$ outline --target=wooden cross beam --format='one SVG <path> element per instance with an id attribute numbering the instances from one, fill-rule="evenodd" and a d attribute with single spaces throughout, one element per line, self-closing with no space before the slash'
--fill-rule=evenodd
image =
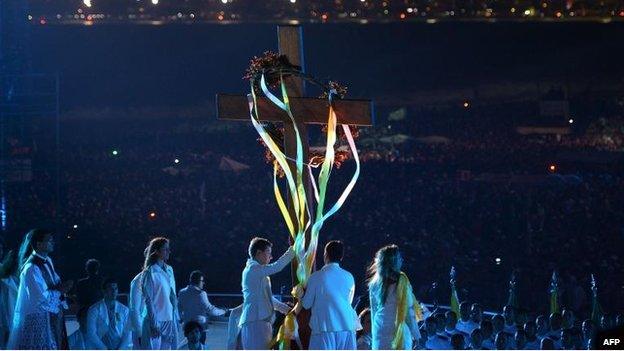
<path id="1" fill-rule="evenodd" d="M 304 153 L 303 158 L 305 163 L 309 158 L 309 140 L 306 128 L 307 124 L 326 124 L 328 117 L 328 100 L 324 99 L 304 97 L 305 93 L 305 85 L 303 79 L 295 76 L 284 77 L 284 83 L 286 87 L 296 125 L 302 139 Z M 296 140 L 295 127 L 286 113 L 276 106 L 266 98 L 258 98 L 259 117 L 263 121 L 282 122 L 284 126 L 284 151 L 289 160 L 289 166 L 294 175 L 296 171 L 294 159 L 296 158 Z M 334 100 L 334 106 L 338 123 L 360 126 L 371 126 L 374 120 L 373 103 L 369 100 Z M 305 70 L 303 51 L 302 31 L 300 26 L 278 26 L 278 39 L 279 53 L 287 56 L 289 62 Z M 216 94 L 217 118 L 221 120 L 233 120 L 250 122 L 248 99 L 247 95 Z M 300 340 L 306 349 L 309 341 L 308 314 L 306 320 L 302 320 L 302 312 L 298 318 Z M 304 172 L 304 184 L 311 214 L 315 214 L 313 192 L 308 172 Z M 292 202 L 288 196 L 288 209 L 293 222 L 296 227 L 297 223 Z M 297 283 L 296 272 L 297 262 L 293 259 L 292 268 L 293 285 Z M 310 240 L 310 227 L 306 232 L 306 243 Z"/>
<path id="2" fill-rule="evenodd" d="M 333 103 L 337 118 L 337 124 L 343 124 L 365 126 L 372 126 L 372 120 L 373 108 L 371 100 L 361 100 L 346 99 L 342 100 L 334 100 Z M 326 99 L 303 97 L 291 97 L 289 94 L 290 105 L 293 115 L 296 119 L 299 115 L 305 124 L 327 124 L 329 103 Z M 221 120 L 242 120 L 249 121 L 248 97 L 239 95 L 217 94 L 217 118 Z M 269 122 L 281 122 L 290 123 L 289 116 L 267 98 L 262 97 L 258 99 L 258 116 L 260 121 Z"/>

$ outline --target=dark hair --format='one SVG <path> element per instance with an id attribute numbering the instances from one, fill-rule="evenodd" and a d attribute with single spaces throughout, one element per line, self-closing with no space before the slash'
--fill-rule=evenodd
<path id="1" fill-rule="evenodd" d="M 109 286 L 113 284 L 118 284 L 118 281 L 114 278 L 110 277 L 103 279 L 101 286 L 102 290 L 104 290 Z"/>
<path id="2" fill-rule="evenodd" d="M 163 248 L 165 244 L 169 243 L 168 239 L 164 237 L 156 237 L 150 241 L 144 252 L 145 259 L 143 267 L 144 270 L 148 269 L 152 265 L 158 260 L 158 251 Z"/>
<path id="3" fill-rule="evenodd" d="M 479 328 L 475 328 L 475 330 L 474 328 L 470 334 L 471 336 L 472 337 L 477 334 L 482 338 L 483 336 L 482 330 Z"/>
<path id="4" fill-rule="evenodd" d="M 15 274 L 18 268 L 18 255 L 11 249 L 5 256 L 0 267 L 0 279 L 7 278 Z"/>
<path id="5" fill-rule="evenodd" d="M 549 320 L 550 324 L 549 322 L 551 329 L 553 326 L 557 327 L 561 327 L 563 319 L 562 318 L 561 314 L 557 313 L 552 313 L 550 316 Z"/>
<path id="6" fill-rule="evenodd" d="M 450 341 L 451 345 L 454 350 L 462 350 L 464 347 L 464 337 L 462 334 L 458 333 L 452 335 Z"/>
<path id="7" fill-rule="evenodd" d="M 49 230 L 36 228 L 29 231 L 25 236 L 20 246 L 19 253 L 19 260 L 18 258 L 19 269 L 21 269 L 24 265 L 36 247 L 37 243 L 42 242 L 46 235 L 50 235 L 53 233 Z"/>
<path id="8" fill-rule="evenodd" d="M 342 242 L 342 241 L 337 240 L 333 240 L 329 242 L 328 242 L 325 247 L 325 252 L 330 262 L 338 262 L 342 261 L 344 253 L 344 246 Z"/>
<path id="9" fill-rule="evenodd" d="M 254 237 L 250 242 L 250 244 L 248 250 L 249 257 L 253 259 L 258 251 L 264 251 L 270 247 L 272 247 L 272 243 L 268 240 L 264 238 L 258 237 Z"/>
<path id="10" fill-rule="evenodd" d="M 507 349 L 506 345 L 507 343 L 507 337 L 504 331 L 501 331 L 497 333 L 495 337 L 495 343 L 496 349 L 500 350 L 503 349 Z"/>
<path id="11" fill-rule="evenodd" d="M 445 313 L 445 317 L 446 319 L 450 318 L 454 318 L 457 319 L 457 316 L 455 312 L 450 310 Z"/>
<path id="12" fill-rule="evenodd" d="M 594 321 L 590 319 L 586 319 L 582 322 L 582 326 L 583 325 L 587 323 L 587 325 L 594 327 L 595 325 Z"/>
<path id="13" fill-rule="evenodd" d="M 93 275 L 97 274 L 100 268 L 100 262 L 96 259 L 91 258 L 86 261 L 85 266 L 85 270 L 89 275 Z"/>
<path id="14" fill-rule="evenodd" d="M 197 285 L 201 280 L 201 278 L 205 276 L 203 274 L 201 271 L 197 270 L 196 270 L 192 272 L 191 273 L 189 277 L 189 283 Z"/>
<path id="15" fill-rule="evenodd" d="M 491 318 L 492 322 L 492 323 L 496 322 L 500 323 L 504 325 L 504 317 L 498 313 Z"/>
<path id="16" fill-rule="evenodd" d="M 554 340 L 548 337 L 543 337 L 540 343 L 540 349 L 543 350 L 550 350 L 554 349 Z"/>
<path id="17" fill-rule="evenodd" d="M 490 334 L 490 336 L 493 332 L 493 325 L 491 321 L 489 320 L 485 320 L 485 319 L 480 322 L 480 328 L 482 331 L 489 330 Z"/>
<path id="18" fill-rule="evenodd" d="M 186 323 L 185 323 L 183 328 L 184 332 L 185 337 L 186 336 L 192 332 L 193 330 L 197 329 L 201 332 L 202 331 L 202 327 L 198 322 L 194 321 L 190 321 Z"/>
<path id="19" fill-rule="evenodd" d="M 388 287 L 392 284 L 397 283 L 401 272 L 402 259 L 399 249 L 397 245 L 387 245 L 377 251 L 374 261 L 368 269 L 368 273 L 369 277 L 368 282 L 369 290 L 375 289 L 379 289 L 381 293 L 381 303 L 384 304 L 386 300 Z"/>

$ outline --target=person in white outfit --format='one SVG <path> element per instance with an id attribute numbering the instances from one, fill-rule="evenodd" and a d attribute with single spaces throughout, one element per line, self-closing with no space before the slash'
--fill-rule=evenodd
<path id="1" fill-rule="evenodd" d="M 241 330 L 239 326 L 239 322 L 242 311 L 242 304 L 230 310 L 230 314 L 228 320 L 227 343 L 227 350 L 242 350 L 242 343 L 240 334 Z"/>
<path id="2" fill-rule="evenodd" d="M 121 303 L 117 301 L 118 291 L 118 284 L 114 279 L 108 278 L 102 282 L 102 289 L 104 298 L 94 304 L 88 309 L 87 316 L 87 341 L 86 345 L 89 349 L 104 350 L 126 350 L 131 348 L 131 329 L 129 325 L 129 309 Z"/>
<path id="3" fill-rule="evenodd" d="M 273 336 L 272 324 L 274 320 L 274 311 L 276 310 L 284 314 L 290 312 L 290 307 L 274 298 L 271 289 L 271 284 L 269 276 L 282 271 L 294 257 L 294 251 L 291 246 L 275 263 L 270 263 L 272 258 L 272 244 L 267 239 L 255 237 L 251 240 L 248 251 L 249 258 L 242 273 L 242 282 L 243 306 L 239 323 L 243 348 L 247 350 L 254 349 L 268 349 L 270 341 Z"/>
<path id="4" fill-rule="evenodd" d="M 142 285 L 141 289 L 146 311 L 142 327 L 141 348 L 151 350 L 178 349 L 178 317 L 175 278 L 172 267 L 166 264 L 170 254 L 169 239 L 162 237 L 158 237 L 151 240 L 145 251 L 145 261 L 142 276 Z"/>
<path id="5" fill-rule="evenodd" d="M 420 337 L 418 326 L 414 309 L 415 299 L 409 279 L 401 270 L 403 261 L 397 245 L 389 245 L 378 250 L 373 263 L 369 269 L 370 277 L 368 284 L 372 324 L 372 349 L 405 349 L 410 350 Z"/>
<path id="6" fill-rule="evenodd" d="M 144 300 L 143 300 L 141 287 L 142 279 L 142 271 L 132 279 L 130 284 L 129 301 L 129 315 L 131 332 L 133 349 L 136 350 L 141 350 L 142 323 L 146 313 Z"/>
<path id="7" fill-rule="evenodd" d="M 206 293 L 203 289 L 204 285 L 204 276 L 202 272 L 198 270 L 191 272 L 189 279 L 189 285 L 179 291 L 178 296 L 178 305 L 182 323 L 186 323 L 190 321 L 196 321 L 202 326 L 204 330 L 207 329 L 209 318 L 211 316 L 221 316 L 228 312 L 224 309 L 218 308 L 211 304 Z"/>
<path id="8" fill-rule="evenodd" d="M 351 350 L 356 349 L 356 331 L 358 316 L 351 304 L 355 293 L 355 285 L 353 275 L 339 266 L 343 258 L 344 246 L 341 241 L 330 241 L 324 248 L 324 266 L 309 277 L 305 293 L 295 309 L 296 314 L 302 308 L 311 309 L 310 327 L 311 333 L 309 348 L 315 350 Z"/>
<path id="9" fill-rule="evenodd" d="M 18 291 L 11 331 L 7 347 L 9 349 L 59 349 L 68 347 L 67 335 L 64 323 L 63 311 L 67 308 L 64 295 L 73 287 L 73 281 L 62 282 L 54 267 L 51 259 L 48 255 L 54 250 L 54 240 L 52 232 L 41 229 L 34 229 L 27 233 L 21 245 L 19 253 L 20 274 Z"/>
<path id="10" fill-rule="evenodd" d="M 4 258 L 2 265 L 0 268 L 0 349 L 5 349 L 6 345 L 12 325 L 17 297 L 19 281 L 18 272 L 18 261 L 17 254 L 13 251 L 9 251 Z"/>

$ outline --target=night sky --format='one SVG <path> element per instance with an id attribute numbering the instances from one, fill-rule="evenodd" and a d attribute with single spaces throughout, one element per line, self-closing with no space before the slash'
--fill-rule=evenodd
<path id="1" fill-rule="evenodd" d="M 439 24 L 398 23 L 365 25 L 344 24 L 304 25 L 304 44 L 307 71 L 319 77 L 329 77 L 349 85 L 351 97 L 367 97 L 382 99 L 393 94 L 431 89 L 469 87 L 482 83 L 534 81 L 546 78 L 622 81 L 624 70 L 623 24 L 575 23 L 443 23 Z M 129 25 L 75 26 L 37 26 L 32 28 L 31 38 L 34 69 L 39 72 L 61 72 L 62 110 L 80 107 L 104 107 L 195 105 L 212 100 L 217 92 L 246 92 L 248 86 L 241 78 L 250 58 L 268 49 L 276 50 L 276 26 L 267 24 L 217 25 L 192 25 L 146 26 Z"/>

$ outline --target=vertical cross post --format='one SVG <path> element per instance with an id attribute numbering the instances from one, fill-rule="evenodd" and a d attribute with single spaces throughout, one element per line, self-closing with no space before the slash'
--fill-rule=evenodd
<path id="1" fill-rule="evenodd" d="M 286 55 L 291 64 L 299 66 L 305 71 L 304 63 L 302 29 L 300 26 L 278 26 L 278 45 L 280 54 Z M 295 124 L 288 122 L 284 124 L 284 149 L 286 156 L 290 159 L 288 163 L 293 174 L 296 174 L 296 164 L 292 160 L 296 159 L 297 145 L 295 130 Z M 305 84 L 302 78 L 292 76 L 284 78 L 284 83 L 289 96 L 296 97 L 303 97 L 305 93 Z M 310 334 L 309 323 L 309 313 L 300 313 L 298 318 L 299 334 L 303 347 L 307 349 Z M 309 143 L 306 125 L 302 119 L 296 121 L 296 126 L 300 134 L 303 147 L 303 158 L 304 162 L 308 162 L 309 156 Z M 310 214 L 314 215 L 314 202 L 313 191 L 309 177 L 309 173 L 304 168 L 303 180 Z M 296 273 L 298 263 L 296 258 L 291 265 L 291 274 L 293 286 L 298 283 Z M 293 204 L 290 195 L 287 203 L 290 216 L 293 222 L 297 225 L 296 217 Z M 310 235 L 310 228 L 305 233 L 307 243 L 309 243 Z"/>

